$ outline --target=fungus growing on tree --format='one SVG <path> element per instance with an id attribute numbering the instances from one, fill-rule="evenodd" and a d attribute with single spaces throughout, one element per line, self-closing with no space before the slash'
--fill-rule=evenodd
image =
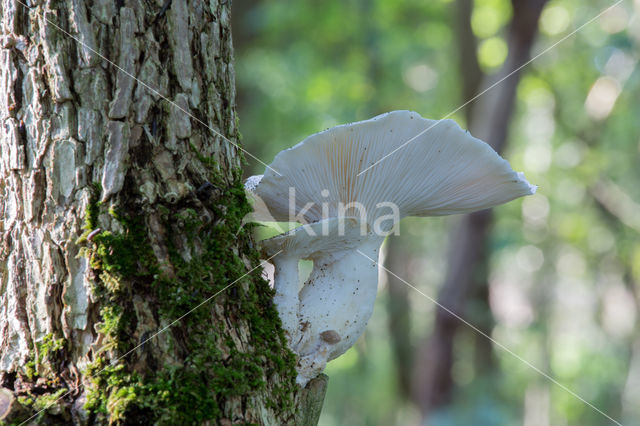
<path id="1" fill-rule="evenodd" d="M 464 131 L 452 120 L 432 121 L 410 111 L 394 111 L 368 120 L 335 127 L 311 136 L 292 148 L 280 152 L 263 176 L 249 177 L 245 186 L 256 200 L 254 217 L 258 220 L 300 222 L 302 226 L 260 243 L 264 254 L 271 257 L 275 267 L 275 303 L 291 348 L 298 356 L 298 383 L 303 386 L 324 369 L 326 362 L 339 356 L 352 346 L 364 330 L 373 310 L 377 290 L 378 270 L 376 261 L 382 242 L 401 218 L 408 216 L 435 216 L 471 212 L 492 207 L 536 191 L 536 186 L 531 185 L 487 144 Z M 313 270 L 300 290 L 298 264 L 302 259 L 313 260 Z"/>

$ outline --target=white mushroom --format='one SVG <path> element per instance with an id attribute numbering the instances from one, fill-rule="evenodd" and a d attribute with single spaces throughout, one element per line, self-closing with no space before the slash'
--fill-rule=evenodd
<path id="1" fill-rule="evenodd" d="M 292 148 L 280 152 L 263 176 L 252 176 L 245 186 L 259 202 L 254 217 L 259 220 L 296 221 L 305 224 L 289 232 L 262 242 L 263 251 L 270 256 L 280 252 L 273 260 L 276 268 L 274 300 L 289 338 L 290 348 L 299 355 L 298 382 L 303 386 L 324 369 L 326 362 L 344 353 L 361 335 L 372 312 L 377 290 L 377 266 L 369 259 L 377 259 L 381 243 L 397 221 L 406 216 L 434 216 L 469 212 L 489 208 L 521 196 L 533 194 L 536 190 L 486 143 L 470 135 L 451 120 L 433 121 L 409 111 L 395 111 L 364 121 L 335 127 L 311 136 Z M 298 263 L 300 259 L 311 259 L 314 263 L 312 274 L 298 292 Z M 387 155 L 385 161 L 374 164 Z"/>
<path id="2" fill-rule="evenodd" d="M 377 265 L 357 251 L 363 252 L 371 258 L 377 258 L 379 249 L 384 237 L 373 234 L 365 225 L 366 232 L 361 233 L 361 224 L 357 218 L 331 218 L 296 228 L 289 232 L 261 242 L 264 255 L 270 257 L 279 252 L 273 259 L 275 270 L 275 293 L 274 301 L 289 339 L 290 348 L 299 355 L 298 382 L 302 385 L 322 371 L 328 361 L 344 353 L 363 332 L 372 313 L 376 296 L 378 274 Z M 313 260 L 313 269 L 303 288 L 298 293 L 298 264 L 301 259 Z"/>

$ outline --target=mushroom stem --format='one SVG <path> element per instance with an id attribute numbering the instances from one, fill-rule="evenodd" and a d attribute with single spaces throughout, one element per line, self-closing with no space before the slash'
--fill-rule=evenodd
<path id="1" fill-rule="evenodd" d="M 327 254 L 314 259 L 314 269 L 300 293 L 300 306 L 299 311 L 300 321 L 308 326 L 301 336 L 300 342 L 295 349 L 302 359 L 311 360 L 299 365 L 299 382 L 304 382 L 303 378 L 315 377 L 324 367 L 326 362 L 339 356 L 351 347 L 363 332 L 373 311 L 377 291 L 378 273 L 377 264 L 366 257 L 377 260 L 379 249 L 384 237 L 372 235 L 356 248 Z M 334 342 L 326 342 L 326 330 L 331 330 L 340 337 Z"/>
<path id="2" fill-rule="evenodd" d="M 273 260 L 275 269 L 274 276 L 274 286 L 275 290 L 274 303 L 281 319 L 283 328 L 289 340 L 290 347 L 292 347 L 297 340 L 299 325 L 297 313 L 299 308 L 298 288 L 299 274 L 298 267 L 299 259 L 290 256 L 278 255 Z"/>

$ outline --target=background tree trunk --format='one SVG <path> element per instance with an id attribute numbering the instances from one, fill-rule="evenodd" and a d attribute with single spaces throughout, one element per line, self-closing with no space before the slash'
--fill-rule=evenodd
<path id="1" fill-rule="evenodd" d="M 402 395 L 409 400 L 412 390 L 413 360 L 414 356 L 410 333 L 411 324 L 410 307 L 410 289 L 406 284 L 390 273 L 385 273 L 388 293 L 387 306 L 388 320 L 387 324 L 393 360 L 393 367 L 396 373 L 398 388 Z M 400 236 L 390 235 L 387 239 L 384 250 L 384 264 L 387 271 L 406 271 L 410 270 L 411 253 L 407 250 L 405 242 Z"/>
<path id="2" fill-rule="evenodd" d="M 452 233 L 450 253 L 446 277 L 438 298 L 439 303 L 467 320 L 489 335 L 494 324 L 489 305 L 488 277 L 489 245 L 490 228 L 493 222 L 492 210 L 485 210 L 463 216 Z M 467 112 L 468 125 L 473 135 L 487 142 L 500 154 L 504 149 L 514 106 L 516 91 L 521 75 L 521 66 L 529 60 L 532 46 L 537 33 L 538 21 L 546 0 L 517 1 L 512 1 L 513 15 L 508 34 L 508 56 L 498 72 L 487 78 L 482 87 L 487 88 L 504 78 L 505 79 L 469 106 Z M 452 374 L 454 341 L 461 321 L 442 309 L 437 309 L 433 333 L 421 350 L 416 362 L 415 398 L 426 417 L 430 412 L 447 405 L 451 402 L 454 383 Z M 479 78 L 473 73 L 479 71 L 476 61 L 468 53 L 475 50 L 475 40 L 470 28 L 471 6 L 467 0 L 458 0 L 461 63 L 464 87 L 463 93 L 467 95 L 476 90 Z M 483 336 L 476 335 L 474 360 L 476 370 L 485 375 L 491 371 L 492 359 L 492 344 Z"/>
<path id="3" fill-rule="evenodd" d="M 222 424 L 241 422 L 276 424 L 317 421 L 327 381 L 322 378 L 311 385 L 311 394 L 296 391 L 294 355 L 287 349 L 268 284 L 262 278 L 248 228 L 241 221 L 250 210 L 244 195 L 239 168 L 241 155 L 230 141 L 238 141 L 229 8 L 228 2 L 176 0 L 51 0 L 33 1 L 0 0 L 0 289 L 0 414 L 3 420 L 19 422 L 38 412 L 39 421 L 190 424 L 210 420 Z M 296 405 L 312 407 L 296 414 Z"/>

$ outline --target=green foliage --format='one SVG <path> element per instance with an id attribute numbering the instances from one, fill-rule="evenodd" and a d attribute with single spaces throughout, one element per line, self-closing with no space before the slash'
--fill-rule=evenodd
<path id="1" fill-rule="evenodd" d="M 242 143 L 250 152 L 268 163 L 281 150 L 294 145 L 308 135 L 337 124 L 366 119 L 392 109 L 414 109 L 429 117 L 443 115 L 458 106 L 458 89 L 457 72 L 451 69 L 454 53 L 455 33 L 443 1 L 411 1 L 402 2 L 370 1 L 323 2 L 320 13 L 317 4 L 310 2 L 254 2 L 246 10 L 234 10 L 234 32 L 240 35 L 233 40 L 238 53 L 236 62 L 241 130 L 245 137 Z M 251 162 L 251 174 L 262 174 L 264 165 Z"/>
<path id="2" fill-rule="evenodd" d="M 533 183 L 540 186 L 538 195 L 497 207 L 490 248 L 492 307 L 496 322 L 492 336 L 618 420 L 629 371 L 630 348 L 637 333 L 637 297 L 640 278 L 640 246 L 638 232 L 602 205 L 593 195 L 596 183 L 613 182 L 606 194 L 620 201 L 637 218 L 640 193 L 638 160 L 640 125 L 640 75 L 638 68 L 637 8 L 623 2 L 525 67 L 519 87 L 505 157 Z M 413 109 L 430 118 L 439 119 L 464 103 L 457 39 L 456 1 L 328 1 L 322 2 L 321 13 L 314 2 L 236 2 L 234 30 L 238 76 L 239 112 L 245 147 L 268 164 L 276 153 L 323 129 L 395 109 Z M 506 352 L 494 350 L 497 374 L 487 378 L 474 361 L 474 334 L 462 332 L 460 342 L 454 347 L 455 399 L 438 414 L 434 424 L 521 424 L 530 401 L 549 401 L 549 424 L 601 425 L 607 421 L 598 413 L 543 378 Z M 388 331 L 386 312 L 387 292 L 382 290 L 365 337 L 350 352 L 328 364 L 329 387 L 321 424 L 418 424 L 416 406 L 396 390 L 396 362 L 386 350 L 395 331 Z M 433 297 L 439 292 L 447 267 L 449 218 L 407 219 L 400 226 L 402 245 L 408 248 L 408 269 L 394 272 Z M 471 23 L 483 72 L 492 72 L 503 63 L 508 26 L 513 13 L 509 0 L 475 0 Z M 566 36 L 610 5 L 572 1 L 550 1 L 543 12 L 534 55 Z M 413 327 L 409 331 L 417 348 L 430 336 L 434 314 L 431 303 L 409 289 Z M 613 84 L 597 98 L 596 107 L 616 99 L 609 114 L 599 119 L 585 105 L 599 78 Z M 263 174 L 265 165 L 254 162 L 247 167 L 247 174 Z M 461 110 L 451 117 L 465 127 Z M 622 424 L 637 422 L 639 411 Z"/>

